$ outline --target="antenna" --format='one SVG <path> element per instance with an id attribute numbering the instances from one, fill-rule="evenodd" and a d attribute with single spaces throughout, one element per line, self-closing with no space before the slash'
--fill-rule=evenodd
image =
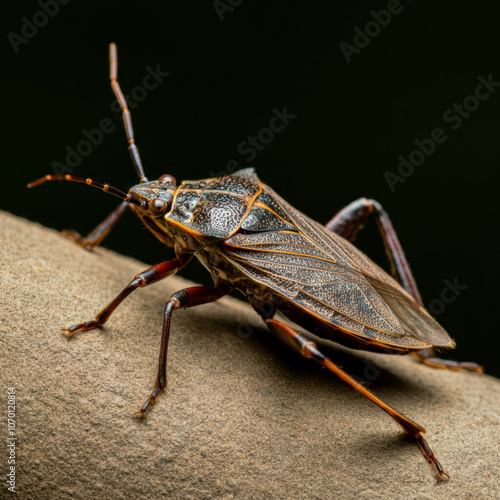
<path id="1" fill-rule="evenodd" d="M 122 110 L 123 123 L 129 144 L 129 150 L 132 162 L 139 177 L 141 182 L 149 182 L 145 175 L 139 151 L 135 143 L 131 114 L 127 106 L 126 100 L 122 92 L 119 84 L 117 80 L 118 66 L 117 49 L 115 43 L 111 43 L 109 47 L 110 69 L 110 76 L 111 86 L 113 91 Z"/>
<path id="2" fill-rule="evenodd" d="M 102 184 L 89 178 L 76 177 L 68 174 L 64 175 L 47 175 L 28 184 L 28 188 L 36 187 L 49 181 L 61 180 L 81 183 L 89 185 L 111 194 L 123 200 L 139 207 L 146 208 L 146 201 L 142 202 L 130 194 L 127 194 L 108 184 Z"/>

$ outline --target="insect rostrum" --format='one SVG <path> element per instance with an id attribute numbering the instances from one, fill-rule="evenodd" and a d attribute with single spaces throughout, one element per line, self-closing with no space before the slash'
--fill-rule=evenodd
<path id="1" fill-rule="evenodd" d="M 376 201 L 362 198 L 345 207 L 325 227 L 313 221 L 290 205 L 268 186 L 260 181 L 253 169 L 248 168 L 226 176 L 178 183 L 172 175 L 165 175 L 151 182 L 146 178 L 134 137 L 130 113 L 117 80 L 117 61 L 115 44 L 110 45 L 111 85 L 121 107 L 132 160 L 141 181 L 125 193 L 109 185 L 69 175 L 48 175 L 28 185 L 30 187 L 55 179 L 86 183 L 122 199 L 120 205 L 85 238 L 73 231 L 65 233 L 83 247 L 91 248 L 99 244 L 129 207 L 140 217 L 148 229 L 161 241 L 175 250 L 176 258 L 153 266 L 139 274 L 92 320 L 63 330 L 69 339 L 74 333 L 103 326 L 118 305 L 132 292 L 174 274 L 197 257 L 212 275 L 214 286 L 194 286 L 178 291 L 168 298 L 165 305 L 157 379 L 153 391 L 137 414 L 143 417 L 167 384 L 166 363 L 171 320 L 174 311 L 215 301 L 234 290 L 242 292 L 276 337 L 305 357 L 314 359 L 388 413 L 418 445 L 427 459 L 435 465 L 440 479 L 448 476 L 423 437 L 424 429 L 381 400 L 322 353 L 315 343 L 275 317 L 277 311 L 296 324 L 319 336 L 353 348 L 392 354 L 413 354 L 425 364 L 437 367 L 481 372 L 482 368 L 473 363 L 460 363 L 434 358 L 432 347 L 453 347 L 452 339 L 424 308 L 414 279 L 389 217 Z M 381 232 L 397 281 L 349 242 L 370 215 L 374 216 Z"/>

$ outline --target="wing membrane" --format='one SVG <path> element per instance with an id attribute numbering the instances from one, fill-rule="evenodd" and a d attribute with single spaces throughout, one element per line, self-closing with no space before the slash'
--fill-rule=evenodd
<path id="1" fill-rule="evenodd" d="M 288 298 L 296 304 L 337 327 L 353 334 L 392 345 L 422 348 L 430 345 L 449 346 L 453 342 L 443 328 L 390 276 L 350 243 L 294 209 L 268 187 L 263 185 L 264 193 L 273 199 L 287 215 L 296 227 L 296 231 L 274 231 L 243 234 L 237 233 L 224 242 L 224 254 L 246 275 Z"/>

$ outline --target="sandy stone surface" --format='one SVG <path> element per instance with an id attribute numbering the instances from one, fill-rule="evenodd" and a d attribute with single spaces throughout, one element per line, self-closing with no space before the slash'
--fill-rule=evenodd
<path id="1" fill-rule="evenodd" d="M 7 387 L 16 387 L 17 463 L 17 498 L 49 499 L 212 498 L 315 498 L 500 499 L 500 381 L 488 376 L 440 371 L 421 366 L 413 358 L 355 353 L 336 346 L 329 348 L 329 354 L 350 372 L 367 379 L 371 389 L 427 429 L 426 437 L 452 479 L 436 485 L 436 474 L 415 445 L 405 439 L 397 424 L 379 409 L 310 360 L 303 359 L 269 335 L 246 304 L 230 296 L 210 305 L 174 313 L 169 355 L 169 386 L 144 422 L 132 416 L 150 392 L 156 373 L 164 299 L 188 283 L 177 276 L 135 292 L 122 304 L 104 329 L 76 335 L 69 343 L 59 329 L 91 318 L 146 265 L 102 249 L 86 252 L 53 231 L 0 212 L 1 241 L 0 374 L 2 401 L 0 437 L 2 441 L 0 498 L 8 498 L 6 486 Z M 238 325 L 255 324 L 252 335 L 242 335 Z"/>

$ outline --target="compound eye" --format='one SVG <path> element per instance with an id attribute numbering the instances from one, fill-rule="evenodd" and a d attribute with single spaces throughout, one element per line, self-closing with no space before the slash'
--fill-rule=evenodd
<path id="1" fill-rule="evenodd" d="M 159 182 L 164 183 L 170 183 L 176 185 L 176 180 L 172 175 L 166 174 L 164 175 L 163 175 L 159 178 Z"/>
<path id="2" fill-rule="evenodd" d="M 153 198 L 149 203 L 149 210 L 152 216 L 155 217 L 159 217 L 164 214 L 167 208 L 167 203 L 163 200 L 159 198 Z"/>

